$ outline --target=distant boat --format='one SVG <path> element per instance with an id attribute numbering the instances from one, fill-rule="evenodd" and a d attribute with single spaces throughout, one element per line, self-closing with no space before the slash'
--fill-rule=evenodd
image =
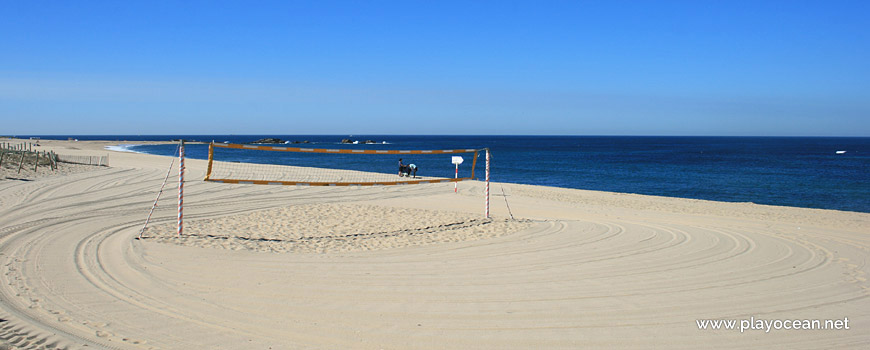
<path id="1" fill-rule="evenodd" d="M 835 152 L 837 153 L 835 154 L 843 154 L 847 152 L 844 150 L 839 150 Z"/>

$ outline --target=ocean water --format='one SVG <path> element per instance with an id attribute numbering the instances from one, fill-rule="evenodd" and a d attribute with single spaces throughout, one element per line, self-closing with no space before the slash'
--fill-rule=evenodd
<path id="1" fill-rule="evenodd" d="M 188 140 L 245 143 L 266 137 L 274 137 L 292 141 L 310 141 L 309 147 L 325 148 L 400 149 L 404 150 L 427 149 L 490 148 L 492 156 L 492 181 L 722 201 L 870 212 L 870 138 L 784 137 L 649 137 L 627 136 L 424 136 L 380 135 L 219 135 L 70 136 L 40 136 L 61 139 L 75 137 L 81 140 L 102 139 L 134 141 L 141 140 L 168 140 L 182 138 Z M 359 161 L 359 156 L 337 161 L 333 158 L 320 159 L 326 165 L 352 169 L 384 172 L 385 166 L 394 171 L 396 160 L 391 158 L 388 165 Z M 279 162 L 274 159 L 275 152 L 241 152 L 226 160 L 263 163 Z M 143 145 L 128 147 L 131 151 L 172 156 L 177 149 L 174 145 Z M 426 164 L 421 167 L 421 176 L 453 176 L 453 167 L 449 164 Z M 208 146 L 191 144 L 186 147 L 187 157 L 206 159 Z M 342 138 L 377 141 L 376 145 L 339 145 Z M 483 177 L 482 155 L 476 176 Z"/>

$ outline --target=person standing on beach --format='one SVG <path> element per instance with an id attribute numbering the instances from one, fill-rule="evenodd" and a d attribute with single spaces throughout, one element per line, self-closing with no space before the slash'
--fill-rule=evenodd
<path id="1" fill-rule="evenodd" d="M 399 171 L 398 173 L 401 178 L 403 175 L 403 171 L 405 167 L 403 163 L 403 162 L 402 158 L 399 158 L 398 163 L 399 167 Z"/>

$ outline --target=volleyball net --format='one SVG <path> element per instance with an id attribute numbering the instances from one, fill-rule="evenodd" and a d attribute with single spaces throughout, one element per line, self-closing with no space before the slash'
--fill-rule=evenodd
<path id="1" fill-rule="evenodd" d="M 397 185 L 454 182 L 473 179 L 480 154 L 489 150 L 483 149 L 421 150 L 390 150 L 347 148 L 306 148 L 263 145 L 211 143 L 209 147 L 207 173 L 204 181 L 246 184 L 293 185 L 312 186 L 356 186 Z M 400 168 L 400 162 L 405 166 Z"/>

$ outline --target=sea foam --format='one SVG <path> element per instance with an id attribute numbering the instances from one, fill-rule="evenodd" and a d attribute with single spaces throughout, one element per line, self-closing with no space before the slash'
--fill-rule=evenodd
<path id="1" fill-rule="evenodd" d="M 141 146 L 140 145 L 130 144 L 122 144 L 124 145 L 119 145 L 105 146 L 104 148 L 108 150 L 123 152 L 140 153 L 144 153 L 146 152 L 142 152 L 131 149 L 131 147 L 137 146 Z"/>

